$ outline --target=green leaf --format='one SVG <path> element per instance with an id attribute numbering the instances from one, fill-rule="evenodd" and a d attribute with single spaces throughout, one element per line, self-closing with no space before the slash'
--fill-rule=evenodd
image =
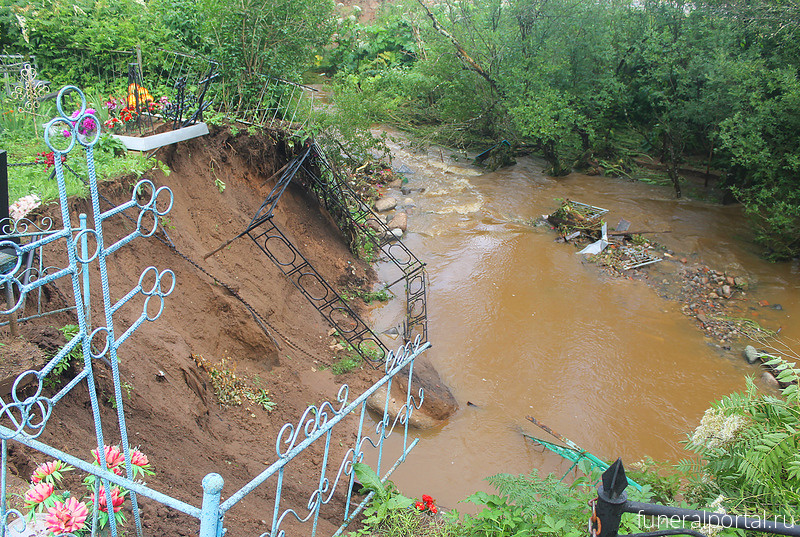
<path id="1" fill-rule="evenodd" d="M 361 483 L 364 489 L 374 491 L 381 501 L 385 500 L 387 496 L 387 492 L 382 481 L 371 467 L 361 462 L 353 464 L 353 470 Z"/>

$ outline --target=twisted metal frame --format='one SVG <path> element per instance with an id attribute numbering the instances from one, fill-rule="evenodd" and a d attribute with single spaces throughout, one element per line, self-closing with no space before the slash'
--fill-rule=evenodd
<path id="1" fill-rule="evenodd" d="M 112 301 L 108 277 L 108 257 L 136 238 L 150 236 L 156 231 L 158 217 L 168 213 L 172 205 L 172 192 L 166 187 L 156 188 L 150 180 L 141 180 L 134 189 L 130 201 L 104 212 L 100 211 L 93 150 L 100 137 L 100 121 L 87 111 L 86 98 L 78 88 L 68 85 L 58 93 L 57 106 L 59 116 L 47 123 L 44 133 L 45 144 L 55 153 L 55 166 L 61 209 L 62 228 L 50 230 L 43 236 L 22 245 L 1 236 L 0 248 L 15 252 L 16 260 L 0 272 L 0 284 L 11 287 L 18 298 L 13 306 L 0 313 L 11 314 L 20 309 L 27 295 L 60 278 L 70 278 L 79 328 L 77 334 L 40 370 L 31 370 L 21 373 L 14 382 L 9 401 L 0 397 L 0 439 L 2 443 L 2 460 L 6 462 L 8 441 L 12 440 L 40 450 L 99 477 L 105 489 L 107 505 L 112 505 L 110 482 L 129 488 L 137 536 L 143 535 L 136 493 L 144 488 L 132 481 L 133 471 L 125 417 L 117 350 L 145 321 L 155 321 L 163 312 L 164 300 L 174 290 L 175 280 L 172 270 L 159 271 L 151 266 L 143 271 L 137 285 L 122 297 Z M 98 452 L 104 453 L 104 433 L 95 386 L 94 364 L 99 358 L 111 365 L 118 425 L 128 478 L 116 476 L 109 471 L 104 457 L 100 457 L 101 467 L 91 465 L 74 456 L 37 442 L 56 404 L 85 380 L 89 392 Z M 73 150 L 77 144 L 85 151 L 93 216 L 93 227 L 74 227 L 69 213 L 63 165 L 60 156 Z M 22 262 L 27 254 L 46 245 L 58 243 L 65 247 L 69 263 L 33 280 L 25 278 Z M 44 381 L 62 359 L 79 344 L 84 352 L 83 370 L 49 398 L 43 394 Z M 84 296 L 91 298 L 91 291 L 81 275 L 94 262 L 99 268 L 104 320 L 93 331 L 85 316 Z M 105 243 L 103 223 L 129 209 L 139 210 L 136 229 L 109 246 Z M 119 335 L 113 316 L 121 307 L 140 295 L 144 297 L 142 311 L 138 318 Z M 21 518 L 19 511 L 7 509 L 5 498 L 5 463 L 2 469 L 2 501 L 0 505 L 0 520 L 6 529 L 11 517 Z M 80 98 L 80 107 L 76 118 L 65 109 L 66 97 L 74 92 Z M 88 237 L 93 237 L 96 248 L 92 254 L 78 252 L 78 244 Z M 117 527 L 114 517 L 109 517 L 110 535 L 117 537 Z M 95 128 L 92 133 L 80 127 L 90 125 L 93 120 Z M 99 353 L 92 350 L 93 341 L 101 346 Z M 96 492 L 94 513 L 98 513 Z M 66 139 L 62 135 L 63 130 L 70 134 Z"/>
<path id="2" fill-rule="evenodd" d="M 314 163 L 321 173 L 317 174 L 311 167 L 303 165 L 303 169 L 309 179 L 309 187 L 317 196 L 345 233 L 351 236 L 360 233 L 361 237 L 371 242 L 373 246 L 381 251 L 385 259 L 399 269 L 399 278 L 385 288 L 390 288 L 401 281 L 405 281 L 406 301 L 406 316 L 403 333 L 405 341 L 410 341 L 418 336 L 427 341 L 427 279 L 425 266 L 402 241 L 395 237 L 387 225 L 362 200 L 360 196 L 351 189 L 347 182 L 325 156 L 324 152 L 315 142 L 312 146 L 314 153 Z M 376 234 L 358 231 L 363 228 L 366 221 L 380 229 Z"/>
<path id="3" fill-rule="evenodd" d="M 368 362 L 380 362 L 386 354 L 388 348 L 319 274 L 272 220 L 275 208 L 289 183 L 302 171 L 302 185 L 315 194 L 346 236 L 359 237 L 370 242 L 399 272 L 399 277 L 385 288 L 390 288 L 401 281 L 405 282 L 406 312 L 403 329 L 404 341 L 411 341 L 418 337 L 427 342 L 427 278 L 424 264 L 395 236 L 384 222 L 363 202 L 325 157 L 321 147 L 314 141 L 303 153 L 288 164 L 247 228 L 240 236 L 247 234 L 264 253 L 269 257 L 351 346 Z M 379 227 L 378 234 L 367 233 L 365 225 L 369 220 Z"/>
<path id="4" fill-rule="evenodd" d="M 313 147 L 308 147 L 306 151 L 294 159 L 288 164 L 246 229 L 241 235 L 247 234 L 256 245 L 283 273 L 292 283 L 314 306 L 348 344 L 368 363 L 375 365 L 383 362 L 389 350 L 382 341 L 319 273 L 273 221 L 274 211 L 282 195 L 289 184 L 313 153 Z"/>

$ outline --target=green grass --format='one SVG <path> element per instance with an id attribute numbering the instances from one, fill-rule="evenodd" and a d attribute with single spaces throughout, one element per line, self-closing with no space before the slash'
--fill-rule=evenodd
<path id="1" fill-rule="evenodd" d="M 95 148 L 94 154 L 97 179 L 102 181 L 125 175 L 133 174 L 138 177 L 155 166 L 157 161 L 147 158 L 145 154 L 136 152 L 121 152 L 121 156 L 114 156 L 120 152 L 118 142 L 109 136 L 103 135 Z M 44 203 L 58 199 L 58 184 L 55 177 L 50 178 L 54 168 L 41 164 L 30 166 L 9 166 L 9 202 L 12 203 L 25 195 L 36 194 Z M 29 124 L 24 128 L 13 130 L 7 129 L 0 131 L 0 147 L 8 151 L 8 164 L 35 162 L 37 154 L 50 152 L 44 142 L 40 128 L 38 138 Z M 86 180 L 88 180 L 88 168 L 85 153 L 80 147 L 75 147 L 68 155 L 65 164 Z M 67 196 L 85 196 L 88 191 L 82 180 L 65 169 L 65 182 Z"/>

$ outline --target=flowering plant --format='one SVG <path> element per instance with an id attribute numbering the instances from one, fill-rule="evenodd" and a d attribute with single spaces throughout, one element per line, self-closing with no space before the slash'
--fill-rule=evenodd
<path id="1" fill-rule="evenodd" d="M 77 124 L 79 134 L 86 136 L 93 134 L 97 127 L 96 121 L 90 117 L 86 117 Z M 71 121 L 70 122 L 74 127 L 80 115 L 80 110 L 75 110 L 70 117 Z M 63 128 L 62 133 L 65 138 L 71 136 L 71 131 Z M 85 113 L 95 115 L 96 114 L 96 110 L 92 108 L 87 108 Z"/>
<path id="2" fill-rule="evenodd" d="M 54 164 L 55 157 L 53 151 L 48 152 L 41 152 L 36 154 L 35 161 L 37 163 L 44 163 L 46 166 L 46 170 L 55 165 Z M 61 154 L 61 162 L 64 163 L 67 158 L 67 154 Z"/>
<path id="3" fill-rule="evenodd" d="M 69 490 L 55 491 L 60 486 L 65 473 L 75 469 L 59 460 L 53 460 L 39 465 L 31 475 L 31 487 L 25 494 L 23 499 L 25 507 L 29 509 L 26 519 L 31 521 L 37 512 L 45 512 L 45 528 L 53 534 L 78 533 L 86 530 L 85 524 L 93 506 L 97 506 L 97 518 L 100 529 L 104 528 L 109 522 L 108 498 L 105 487 L 99 483 L 97 477 L 89 475 L 83 481 L 90 494 L 82 500 L 70 495 Z M 102 452 L 108 469 L 118 475 L 122 475 L 125 461 L 124 454 L 118 445 L 110 446 L 106 445 Z M 128 491 L 117 485 L 110 486 L 111 508 L 117 524 L 122 525 L 127 521 L 122 510 Z M 150 475 L 154 473 L 146 455 L 134 447 L 131 451 L 131 461 L 134 479 L 139 475 Z M 95 448 L 92 452 L 95 466 L 100 466 L 100 456 Z"/>
<path id="4" fill-rule="evenodd" d="M 110 94 L 108 100 L 105 104 L 110 118 L 104 122 L 104 126 L 108 129 L 114 131 L 120 131 L 129 123 L 136 120 L 145 110 L 151 114 L 159 112 L 169 108 L 171 104 L 165 95 L 155 100 L 145 87 L 130 83 L 127 98 L 120 98 Z"/>
<path id="5" fill-rule="evenodd" d="M 12 204 L 9 208 L 10 215 L 13 220 L 18 221 L 22 219 L 32 211 L 41 205 L 41 200 L 36 194 L 30 194 L 19 199 Z"/>
<path id="6" fill-rule="evenodd" d="M 422 512 L 428 511 L 433 514 L 437 514 L 438 510 L 437 506 L 435 505 L 435 501 L 431 496 L 427 495 L 422 495 L 422 501 L 415 501 L 415 508 Z"/>

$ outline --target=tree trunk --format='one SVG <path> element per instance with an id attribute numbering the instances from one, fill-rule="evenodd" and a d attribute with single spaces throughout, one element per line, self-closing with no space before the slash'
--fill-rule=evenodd
<path id="1" fill-rule="evenodd" d="M 677 198 L 680 199 L 682 195 L 680 184 L 680 178 L 678 174 L 678 167 L 674 144 L 672 140 L 667 136 L 665 136 L 665 142 L 667 146 L 669 157 L 667 168 L 668 170 L 668 174 L 673 184 Z"/>
<path id="2" fill-rule="evenodd" d="M 494 91 L 498 89 L 495 81 L 466 51 L 454 36 L 447 31 L 439 22 L 423 0 L 418 0 L 418 2 L 423 8 L 431 20 L 435 30 L 450 41 L 456 49 L 456 54 L 469 69 L 475 72 L 488 81 Z"/>
<path id="3" fill-rule="evenodd" d="M 544 157 L 551 166 L 550 175 L 557 177 L 567 175 L 570 171 L 569 169 L 564 167 L 562 164 L 555 148 L 555 144 L 552 140 L 543 144 Z"/>

